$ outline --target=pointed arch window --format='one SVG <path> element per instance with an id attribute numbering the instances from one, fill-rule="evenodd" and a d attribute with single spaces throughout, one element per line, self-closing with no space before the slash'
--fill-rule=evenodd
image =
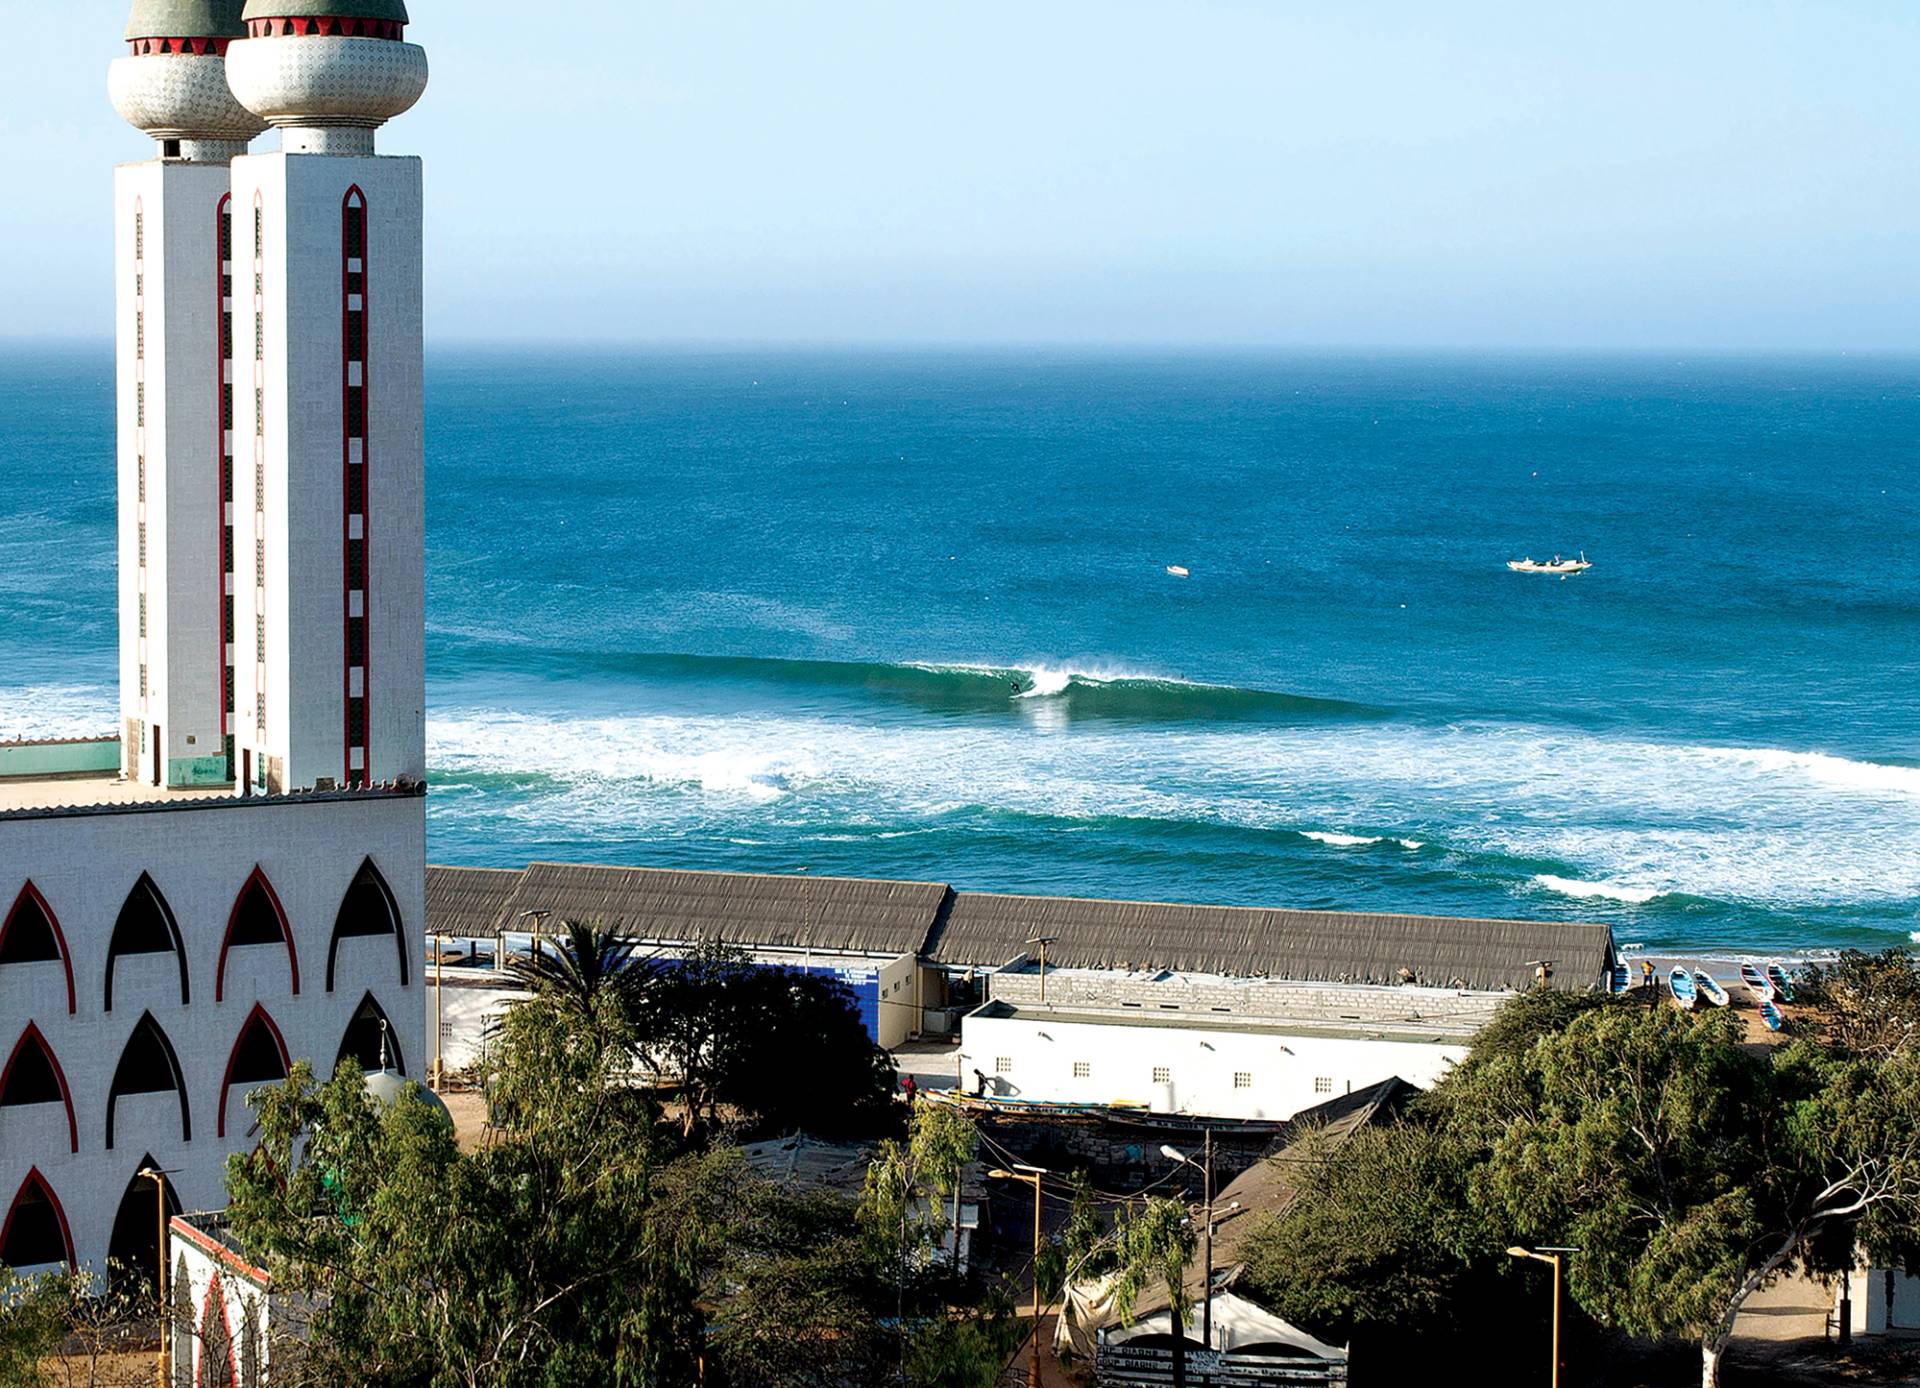
<path id="1" fill-rule="evenodd" d="M 108 1248 L 108 1274 L 111 1285 L 117 1288 L 145 1287 L 144 1295 L 151 1295 L 157 1278 L 158 1240 L 153 1182 L 139 1174 L 144 1170 L 157 1169 L 159 1165 L 149 1152 L 135 1165 L 116 1213 Z M 165 1208 L 169 1218 L 181 1212 L 181 1205 L 170 1181 L 165 1187 Z"/>
<path id="2" fill-rule="evenodd" d="M 177 1258 L 172 1283 L 171 1319 L 172 1349 L 170 1360 L 172 1367 L 172 1388 L 193 1388 L 195 1328 L 191 1300 L 191 1278 L 184 1253 Z"/>
<path id="3" fill-rule="evenodd" d="M 63 1262 L 71 1269 L 76 1263 L 71 1232 L 63 1209 L 55 1193 L 36 1167 L 30 1170 L 9 1208 L 0 1230 L 0 1263 L 16 1269 L 45 1266 Z"/>
<path id="4" fill-rule="evenodd" d="M 407 1073 L 404 1057 L 387 1015 L 369 991 L 345 1029 L 336 1062 L 352 1057 L 367 1074 L 390 1067 L 401 1076 Z"/>
<path id="5" fill-rule="evenodd" d="M 178 1056 L 167 1035 L 149 1011 L 135 1026 L 118 1062 L 107 1101 L 105 1146 L 108 1151 L 114 1148 L 117 1103 L 123 1095 L 175 1092 L 178 1097 L 181 1120 L 181 1141 L 190 1142 L 192 1136 L 189 1098 Z"/>
<path id="6" fill-rule="evenodd" d="M 142 873 L 120 909 L 110 941 L 106 969 L 105 1010 L 112 1011 L 117 964 L 123 956 L 171 953 L 177 958 L 182 1006 L 188 1005 L 190 998 L 188 966 L 181 932 L 165 897 L 149 874 Z"/>
<path id="7" fill-rule="evenodd" d="M 262 868 L 256 866 L 244 885 L 232 908 L 217 967 L 215 1002 L 224 1001 L 224 976 L 229 950 L 236 947 L 284 944 L 289 960 L 292 993 L 297 996 L 300 990 L 298 959 L 287 917 L 278 897 Z"/>
<path id="8" fill-rule="evenodd" d="M 69 1123 L 71 1151 L 78 1153 L 77 1122 L 70 1089 L 63 1070 L 36 1024 L 29 1023 L 0 1072 L 0 1109 L 58 1103 L 64 1106 Z"/>
<path id="9" fill-rule="evenodd" d="M 232 1339 L 227 1317 L 227 1307 L 220 1276 L 216 1272 L 210 1280 L 208 1291 L 203 1304 L 199 1338 L 199 1362 L 195 1388 L 235 1388 L 235 1372 Z"/>
<path id="10" fill-rule="evenodd" d="M 32 882 L 27 881 L 0 926 L 0 966 L 58 961 L 64 966 L 70 1016 L 78 1011 L 70 954 L 56 916 L 44 897 Z"/>
<path id="11" fill-rule="evenodd" d="M 256 1005 L 241 1028 L 228 1062 L 220 1093 L 217 1135 L 224 1138 L 226 1133 L 228 1100 L 232 1086 L 278 1081 L 288 1077 L 290 1057 L 282 1034 L 262 1006 Z"/>
<path id="12" fill-rule="evenodd" d="M 397 902 L 389 886 L 369 857 L 364 861 L 344 897 L 338 912 L 328 956 L 326 986 L 330 993 L 334 988 L 337 957 L 342 940 L 392 935 L 397 948 L 401 987 L 408 986 L 410 979 L 409 952 Z"/>

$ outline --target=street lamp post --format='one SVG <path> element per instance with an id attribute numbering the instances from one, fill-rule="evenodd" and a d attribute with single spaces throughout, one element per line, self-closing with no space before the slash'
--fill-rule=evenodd
<path id="1" fill-rule="evenodd" d="M 169 1347 L 171 1339 L 169 1322 L 167 1221 L 166 1208 L 166 1172 L 148 1166 L 137 1173 L 139 1177 L 153 1181 L 156 1189 L 158 1286 L 160 1341 L 156 1364 L 158 1388 L 167 1388 Z"/>
<path id="2" fill-rule="evenodd" d="M 1552 1388 L 1559 1388 L 1561 1359 L 1560 1348 L 1563 1260 L 1566 1255 L 1581 1251 L 1578 1247 L 1564 1246 L 1543 1247 L 1537 1250 L 1513 1245 L 1506 1252 L 1513 1257 L 1550 1263 L 1553 1269 L 1552 1339 L 1551 1347 L 1552 1361 L 1550 1384 Z"/>
<path id="3" fill-rule="evenodd" d="M 1213 1137 L 1210 1127 L 1204 1131 L 1204 1163 L 1196 1163 L 1175 1148 L 1163 1145 L 1161 1149 L 1162 1155 L 1178 1163 L 1197 1167 L 1203 1175 L 1204 1223 L 1203 1235 L 1204 1255 L 1203 1315 L 1203 1342 L 1210 1351 L 1213 1347 L 1211 1329 L 1211 1311 L 1213 1272 L 1213 1191 L 1212 1187 Z"/>
<path id="4" fill-rule="evenodd" d="M 1040 1269 L 1041 1211 L 1042 1177 L 1048 1173 L 1041 1168 L 1017 1164 L 1014 1170 L 994 1169 L 986 1173 L 990 1179 L 1018 1180 L 1032 1183 L 1034 1192 L 1033 1247 L 1033 1302 L 1032 1321 L 1033 1345 L 1029 1376 L 1029 1388 L 1041 1388 L 1040 1346 L 1041 1324 Z"/>

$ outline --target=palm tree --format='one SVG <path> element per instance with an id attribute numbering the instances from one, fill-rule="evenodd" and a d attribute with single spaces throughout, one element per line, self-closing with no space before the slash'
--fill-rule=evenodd
<path id="1" fill-rule="evenodd" d="M 508 959 L 504 970 L 532 993 L 544 995 L 591 1018 L 603 996 L 612 998 L 629 1021 L 638 1015 L 644 994 L 659 977 L 659 968 L 650 957 L 636 957 L 637 942 L 600 930 L 589 922 L 569 920 L 554 934 L 552 951 L 543 948 L 531 957 Z"/>

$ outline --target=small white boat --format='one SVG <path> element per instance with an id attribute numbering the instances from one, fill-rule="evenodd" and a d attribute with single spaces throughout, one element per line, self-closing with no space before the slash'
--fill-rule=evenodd
<path id="1" fill-rule="evenodd" d="M 1785 1024 L 1785 1016 L 1781 1008 L 1774 1002 L 1770 1000 L 1760 1003 L 1760 1011 L 1764 1022 L 1768 1029 L 1775 1032 L 1781 1031 Z"/>
<path id="2" fill-rule="evenodd" d="M 1774 996 L 1774 986 L 1768 978 L 1760 969 L 1749 963 L 1742 963 L 1739 970 L 1742 981 L 1748 990 L 1758 1001 L 1763 1003 L 1772 1001 Z"/>
<path id="3" fill-rule="evenodd" d="M 1181 565 L 1167 565 L 1166 572 L 1171 576 L 1179 578 L 1186 578 L 1190 577 L 1190 571 L 1188 567 Z"/>
<path id="4" fill-rule="evenodd" d="M 1669 975 L 1669 986 L 1673 1002 L 1684 1010 L 1690 1011 L 1694 1009 L 1697 997 L 1697 990 L 1694 978 L 1684 967 L 1673 967 Z"/>
<path id="5" fill-rule="evenodd" d="M 1564 577 L 1583 572 L 1593 567 L 1582 551 L 1578 558 L 1569 560 L 1556 555 L 1552 561 L 1536 561 L 1528 557 L 1518 561 L 1508 561 L 1507 566 L 1513 572 L 1556 575 Z"/>
<path id="6" fill-rule="evenodd" d="M 1693 977 L 1699 995 L 1716 1007 L 1727 1007 L 1730 1002 L 1729 996 L 1720 983 L 1711 975 L 1701 970 L 1694 970 Z"/>
<path id="7" fill-rule="evenodd" d="M 1608 972 L 1608 991 L 1615 996 L 1623 996 L 1628 993 L 1631 987 L 1631 970 L 1626 963 L 1615 963 Z"/>

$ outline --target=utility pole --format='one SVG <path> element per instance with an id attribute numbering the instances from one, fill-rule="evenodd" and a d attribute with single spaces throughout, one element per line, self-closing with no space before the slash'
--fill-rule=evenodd
<path id="1" fill-rule="evenodd" d="M 143 1168 L 137 1175 L 154 1182 L 156 1191 L 157 1225 L 158 1296 L 160 1339 L 156 1367 L 159 1388 L 168 1388 L 168 1364 L 171 1335 L 168 1275 L 169 1269 L 167 1227 L 165 1173 L 155 1168 Z"/>
<path id="2" fill-rule="evenodd" d="M 1561 1360 L 1561 1325 L 1563 1262 L 1565 1256 L 1583 1250 L 1568 1246 L 1546 1247 L 1536 1250 L 1515 1246 L 1506 1250 L 1511 1257 L 1551 1263 L 1553 1270 L 1553 1291 L 1550 1388 L 1559 1388 Z"/>
<path id="3" fill-rule="evenodd" d="M 1041 1388 L 1041 1320 L 1040 1267 L 1042 1178 L 1046 1173 L 1044 1169 L 1019 1165 L 1016 1170 L 995 1169 L 988 1172 L 990 1178 L 1031 1182 L 1034 1191 L 1033 1240 L 1033 1286 L 1032 1325 L 1033 1343 L 1029 1375 L 1029 1388 Z"/>
<path id="4" fill-rule="evenodd" d="M 1205 1215 L 1204 1243 L 1203 1342 L 1210 1351 L 1213 1347 L 1211 1310 L 1214 1268 L 1213 1263 L 1213 1131 L 1209 1128 L 1204 1131 L 1203 1191 Z"/>
<path id="5" fill-rule="evenodd" d="M 1050 936 L 1037 936 L 1030 939 L 1025 943 L 1038 946 L 1039 986 L 1039 1003 L 1044 1007 L 1046 1000 L 1045 988 L 1046 974 L 1046 946 L 1058 938 Z"/>
<path id="6" fill-rule="evenodd" d="M 437 1093 L 442 1090 L 443 1058 L 442 1052 L 443 1014 L 443 966 L 445 949 L 443 938 L 436 932 L 434 936 L 434 1027 L 432 1077 L 433 1090 Z"/>

